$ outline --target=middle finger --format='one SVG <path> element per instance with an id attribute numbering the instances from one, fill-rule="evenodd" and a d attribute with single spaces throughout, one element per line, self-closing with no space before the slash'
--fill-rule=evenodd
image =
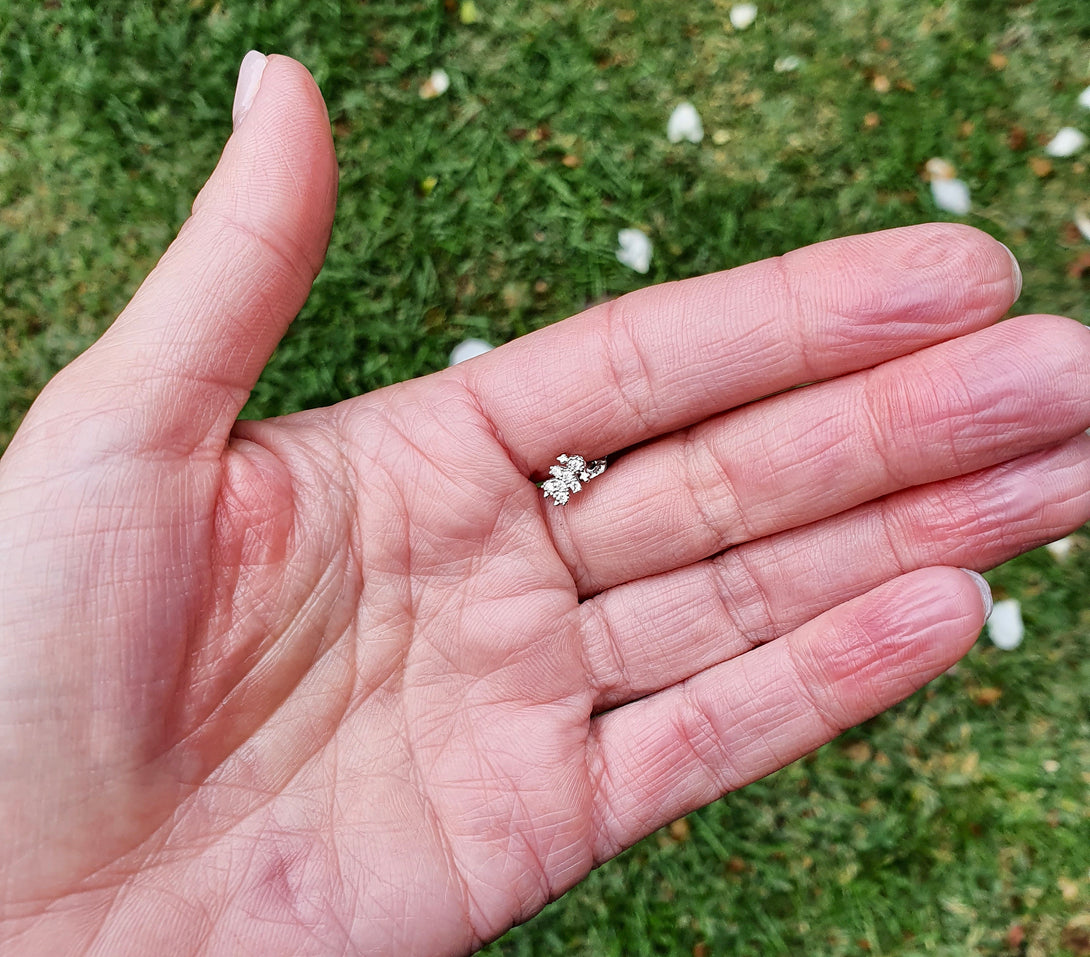
<path id="1" fill-rule="evenodd" d="M 696 562 L 732 546 L 812 522 L 898 490 L 961 475 L 1056 444 L 1090 426 L 1090 336 L 1081 324 L 1057 317 L 1035 316 L 1015 319 L 851 375 L 769 398 L 671 435 L 624 455 L 566 507 L 545 509 L 556 542 L 583 595 Z"/>

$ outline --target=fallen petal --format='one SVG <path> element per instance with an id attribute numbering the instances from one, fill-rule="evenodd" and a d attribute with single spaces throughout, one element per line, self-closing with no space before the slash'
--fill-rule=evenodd
<path id="1" fill-rule="evenodd" d="M 652 254 L 652 244 L 650 239 L 642 230 L 629 228 L 620 230 L 618 237 L 618 248 L 616 252 L 617 259 L 623 264 L 641 274 L 645 274 L 649 271 Z"/>
<path id="2" fill-rule="evenodd" d="M 1048 155 L 1059 158 L 1070 157 L 1083 148 L 1087 142 L 1087 137 L 1079 130 L 1072 127 L 1063 127 L 1045 147 L 1045 151 Z"/>
<path id="3" fill-rule="evenodd" d="M 748 28 L 755 20 L 758 12 L 755 4 L 749 3 L 743 3 L 733 6 L 729 12 L 729 18 L 732 25 L 735 29 L 740 31 Z"/>
<path id="4" fill-rule="evenodd" d="M 1069 536 L 1047 544 L 1045 548 L 1057 561 L 1061 562 L 1065 561 L 1074 545 L 1074 536 Z"/>
<path id="5" fill-rule="evenodd" d="M 670 143 L 678 143 L 685 139 L 692 143 L 700 143 L 704 137 L 704 130 L 701 118 L 694 106 L 688 102 L 683 102 L 674 109 L 669 119 L 667 129 L 667 136 Z"/>
<path id="6" fill-rule="evenodd" d="M 987 628 L 990 639 L 999 648 L 1003 650 L 1013 650 L 1021 644 L 1024 636 L 1024 625 L 1022 617 L 1020 603 L 1015 599 L 1008 599 L 995 603 L 993 610 L 987 622 Z"/>
<path id="7" fill-rule="evenodd" d="M 490 351 L 494 348 L 491 344 L 481 339 L 469 338 L 457 344 L 451 352 L 448 365 L 452 366 L 484 354 Z"/>
<path id="8" fill-rule="evenodd" d="M 1086 87 L 1080 95 L 1077 102 L 1082 108 L 1090 109 L 1090 87 Z"/>
<path id="9" fill-rule="evenodd" d="M 774 63 L 773 68 L 775 73 L 787 73 L 797 71 L 801 66 L 802 62 L 800 57 L 793 55 L 789 55 L 778 58 Z"/>
<path id="10" fill-rule="evenodd" d="M 1090 219 L 1085 210 L 1081 208 L 1076 208 L 1074 215 L 1074 222 L 1081 235 L 1088 241 L 1090 241 Z"/>
<path id="11" fill-rule="evenodd" d="M 420 89 L 420 96 L 424 99 L 432 99 L 442 95 L 449 89 L 450 83 L 449 75 L 442 69 L 436 69 L 423 84 Z"/>
<path id="12" fill-rule="evenodd" d="M 967 215 L 971 209 L 971 199 L 969 189 L 965 181 L 954 179 L 933 179 L 931 183 L 932 196 L 939 209 L 957 215 Z"/>

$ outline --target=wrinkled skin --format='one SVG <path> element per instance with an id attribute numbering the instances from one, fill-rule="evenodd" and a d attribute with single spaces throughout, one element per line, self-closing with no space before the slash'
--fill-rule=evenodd
<path id="1" fill-rule="evenodd" d="M 324 256 L 336 194 L 336 166 L 321 96 L 298 63 L 272 57 L 257 96 L 175 244 L 104 338 L 48 385 L 0 463 L 0 935 L 10 954 L 463 954 L 533 914 L 604 861 L 660 825 L 778 768 L 911 693 L 969 649 L 984 621 L 986 602 L 970 574 L 1081 525 L 1090 511 L 1090 332 L 1071 320 L 1038 316 L 1000 323 L 1020 284 L 1005 248 L 967 227 L 925 226 L 827 243 L 763 263 L 630 295 L 441 373 L 322 409 L 265 422 L 235 422 L 255 377 L 305 297 Z M 609 468 L 561 509 L 547 504 L 536 486 L 560 452 L 612 457 Z"/>

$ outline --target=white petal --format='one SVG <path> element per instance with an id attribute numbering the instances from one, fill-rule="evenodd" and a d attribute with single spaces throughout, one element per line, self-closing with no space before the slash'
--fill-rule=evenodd
<path id="1" fill-rule="evenodd" d="M 1061 562 L 1065 561 L 1074 544 L 1074 539 L 1071 535 L 1053 542 L 1046 544 L 1045 548 L 1057 561 Z"/>
<path id="2" fill-rule="evenodd" d="M 1015 598 L 996 602 L 991 615 L 987 622 L 987 628 L 990 639 L 999 648 L 1003 650 L 1013 650 L 1021 644 L 1024 636 L 1024 627 L 1020 604 Z"/>
<path id="3" fill-rule="evenodd" d="M 800 57 L 793 55 L 789 55 L 778 58 L 774 63 L 773 68 L 775 73 L 785 73 L 797 71 L 801 67 L 802 62 Z"/>
<path id="4" fill-rule="evenodd" d="M 652 254 L 652 244 L 650 239 L 643 231 L 636 229 L 622 229 L 618 235 L 618 248 L 616 252 L 617 259 L 623 264 L 641 274 L 645 274 L 649 271 Z"/>
<path id="5" fill-rule="evenodd" d="M 1086 87 L 1082 92 L 1078 98 L 1078 103 L 1082 108 L 1090 109 L 1090 87 Z"/>
<path id="6" fill-rule="evenodd" d="M 1083 208 L 1076 208 L 1073 218 L 1075 224 L 1083 238 L 1090 242 L 1090 217 Z"/>
<path id="7" fill-rule="evenodd" d="M 490 351 L 494 348 L 491 344 L 481 339 L 469 338 L 456 345 L 450 354 L 449 365 L 452 366 L 484 354 Z"/>
<path id="8" fill-rule="evenodd" d="M 450 79 L 446 71 L 440 68 L 435 70 L 420 88 L 420 96 L 424 99 L 431 99 L 442 95 L 449 89 L 450 83 Z"/>
<path id="9" fill-rule="evenodd" d="M 934 200 L 939 209 L 957 215 L 966 215 L 971 209 L 971 202 L 970 193 L 967 185 L 963 180 L 956 179 L 934 179 L 931 183 L 931 189 Z"/>
<path id="10" fill-rule="evenodd" d="M 757 8 L 755 4 L 751 3 L 743 3 L 734 5 L 729 12 L 729 18 L 732 25 L 736 30 L 744 30 L 751 26 L 757 15 Z"/>
<path id="11" fill-rule="evenodd" d="M 692 143 L 700 143 L 704 137 L 704 130 L 700 115 L 692 104 L 688 102 L 682 102 L 673 111 L 668 121 L 667 132 L 668 140 L 672 143 L 678 143 L 683 140 L 687 140 Z"/>
<path id="12" fill-rule="evenodd" d="M 1079 130 L 1072 127 L 1066 127 L 1061 129 L 1051 141 L 1045 146 L 1045 151 L 1048 155 L 1059 158 L 1070 157 L 1083 148 L 1087 142 L 1087 137 Z"/>

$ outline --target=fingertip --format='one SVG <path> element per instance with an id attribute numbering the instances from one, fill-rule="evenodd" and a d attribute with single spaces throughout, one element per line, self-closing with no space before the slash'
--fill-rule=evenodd
<path id="1" fill-rule="evenodd" d="M 1009 308 L 1020 297 L 1023 286 L 1023 276 L 1019 261 L 1010 247 L 987 233 L 969 225 L 949 223 L 945 224 L 934 224 L 950 236 L 950 243 L 964 247 L 979 274 L 982 291 L 994 290 L 997 304 L 1003 309 Z"/>
<path id="2" fill-rule="evenodd" d="M 906 694 L 950 668 L 973 646 L 984 624 L 986 604 L 983 591 L 970 570 L 945 566 L 932 566 L 914 570 L 892 580 L 822 616 L 832 623 L 849 623 L 850 627 L 841 629 L 843 648 L 838 656 L 825 647 L 827 678 L 859 687 L 881 679 L 900 684 Z"/>
<path id="3" fill-rule="evenodd" d="M 232 218 L 240 218 L 257 234 L 281 235 L 289 250 L 305 262 L 314 277 L 323 263 L 333 219 L 338 183 L 338 171 L 327 108 L 317 84 L 305 66 L 288 56 L 250 51 L 243 59 L 237 83 L 233 112 L 235 127 L 215 171 L 192 205 L 194 214 L 200 214 L 207 205 L 232 210 Z"/>
<path id="4" fill-rule="evenodd" d="M 1073 436 L 1090 426 L 1090 329 L 1077 320 L 1054 314 L 1017 315 L 991 329 L 979 342 L 984 350 L 1005 348 L 1010 350 L 1008 364 L 1012 371 L 1024 377 L 1026 393 L 1032 398 L 1034 415 L 1024 420 L 1026 425 L 1040 430 L 1041 446 Z"/>
<path id="5" fill-rule="evenodd" d="M 889 230 L 892 234 L 903 233 L 910 242 L 909 257 L 918 255 L 923 265 L 933 264 L 947 273 L 969 285 L 970 301 L 976 293 L 982 306 L 995 320 L 1020 297 L 1023 283 L 1020 264 L 1010 248 L 984 231 L 963 223 L 926 223 Z M 926 252 L 910 249 L 915 244 L 923 244 L 930 248 Z"/>
<path id="6" fill-rule="evenodd" d="M 921 659 L 929 662 L 929 680 L 956 664 L 975 644 L 992 609 L 991 587 L 980 574 L 968 568 L 945 566 L 931 566 L 910 573 L 902 579 L 908 586 L 908 605 L 918 617 L 918 636 L 926 644 L 927 652 Z"/>
<path id="7" fill-rule="evenodd" d="M 797 288 L 806 288 L 808 298 L 826 305 L 832 345 L 843 339 L 845 316 L 855 325 L 853 341 L 861 335 L 868 341 L 893 339 L 900 343 L 902 353 L 990 326 L 1002 318 L 1021 290 L 1021 274 L 1009 250 L 1001 243 L 975 227 L 954 223 L 924 223 L 833 240 L 789 253 L 782 257 Z"/>
<path id="8" fill-rule="evenodd" d="M 896 589 L 900 583 L 911 608 L 923 612 L 921 619 L 932 625 L 961 620 L 981 624 L 991 608 L 991 592 L 989 584 L 978 572 L 969 568 L 943 565 L 933 565 L 909 572 L 891 584 Z"/>

